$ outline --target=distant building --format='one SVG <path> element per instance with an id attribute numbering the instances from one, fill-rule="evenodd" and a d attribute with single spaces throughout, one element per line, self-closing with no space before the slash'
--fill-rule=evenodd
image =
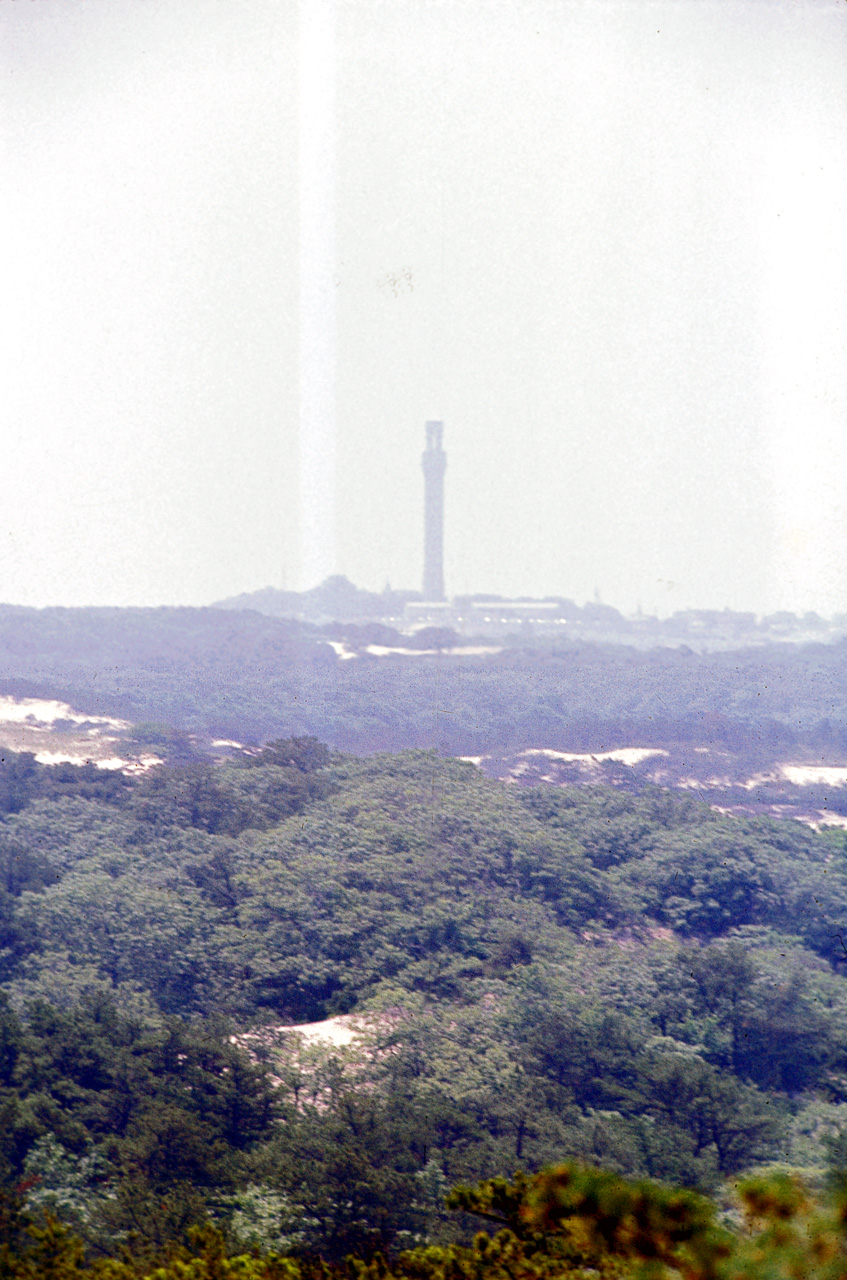
<path id="1" fill-rule="evenodd" d="M 456 620 L 455 611 L 448 601 L 411 601 L 406 603 L 403 610 L 403 620 L 412 626 L 433 625 L 452 625 Z"/>
<path id="2" fill-rule="evenodd" d="M 471 601 L 468 610 L 469 616 L 507 622 L 511 620 L 528 621 L 540 621 L 557 620 L 561 615 L 561 607 L 558 601 L 522 601 L 502 600 L 497 602 Z"/>
<path id="3" fill-rule="evenodd" d="M 422 458 L 424 477 L 424 542 L 423 597 L 426 602 L 441 602 L 445 600 L 443 561 L 444 523 L 444 476 L 446 468 L 446 455 L 442 446 L 443 423 L 439 421 L 427 421 L 425 425 L 426 445 Z"/>

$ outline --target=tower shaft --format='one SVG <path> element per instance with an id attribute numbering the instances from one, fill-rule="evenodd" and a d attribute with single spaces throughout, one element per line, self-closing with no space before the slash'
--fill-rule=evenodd
<path id="1" fill-rule="evenodd" d="M 426 446 L 422 456 L 422 464 L 424 475 L 424 551 L 423 596 L 426 601 L 440 602 L 445 600 L 443 563 L 444 521 L 444 476 L 446 468 L 446 455 L 442 446 L 443 423 L 439 421 L 427 421 L 425 425 Z"/>

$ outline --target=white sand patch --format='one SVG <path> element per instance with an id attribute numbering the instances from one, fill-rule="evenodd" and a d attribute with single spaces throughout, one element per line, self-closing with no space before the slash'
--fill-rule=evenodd
<path id="1" fill-rule="evenodd" d="M 670 753 L 666 750 L 655 748 L 635 748 L 625 748 L 602 754 L 594 758 L 602 760 L 611 760 L 622 764 L 628 767 L 632 767 L 651 757 L 668 757 Z"/>
<path id="2" fill-rule="evenodd" d="M 328 640 L 326 642 L 333 650 L 338 658 L 342 660 L 346 660 L 355 659 L 358 655 L 344 642 Z"/>
<path id="3" fill-rule="evenodd" d="M 159 757 L 151 755 L 144 755 L 132 760 L 124 761 L 117 767 L 122 767 L 124 771 L 131 774 L 144 773 L 152 769 L 163 765 L 164 761 Z"/>
<path id="4" fill-rule="evenodd" d="M 839 787 L 847 784 L 847 765 L 831 766 L 816 766 L 782 765 L 779 770 L 784 778 L 795 785 L 820 784 Z"/>
<path id="5" fill-rule="evenodd" d="M 460 646 L 444 651 L 453 656 L 475 656 L 494 655 L 503 652 L 503 646 L 483 646 Z"/>
<path id="6" fill-rule="evenodd" d="M 370 644 L 363 647 L 361 652 L 375 658 L 394 657 L 416 658 L 434 656 L 441 652 L 446 656 L 457 657 L 465 657 L 491 655 L 502 652 L 502 646 L 460 646 L 439 650 L 435 648 L 415 648 Z M 350 660 L 360 656 L 359 652 L 353 650 L 345 642 L 328 640 L 326 642 L 333 650 L 340 660 Z"/>
<path id="7" fill-rule="evenodd" d="M 715 785 L 719 785 L 727 787 L 735 785 L 747 790 L 751 790 L 759 786 L 777 781 L 778 777 L 777 773 L 772 771 L 764 773 L 759 773 L 755 774 L 750 778 L 743 782 L 739 781 L 734 782 L 728 777 L 724 780 L 715 783 Z"/>
<path id="8" fill-rule="evenodd" d="M 375 657 L 385 657 L 394 655 L 401 656 L 410 657 L 433 656 L 439 651 L 435 649 L 415 649 L 392 647 L 377 645 L 367 645 L 364 651 Z"/>
<path id="9" fill-rule="evenodd" d="M 27 721 L 9 722 L 0 721 L 0 749 L 20 753 L 30 753 L 43 763 L 58 763 L 61 759 L 80 764 L 90 760 L 94 762 L 115 756 L 120 749 L 121 739 L 107 736 L 103 733 L 78 728 L 74 731 L 52 728 L 48 725 L 37 725 Z"/>
<path id="10" fill-rule="evenodd" d="M 243 749 L 243 744 L 234 740 L 216 739 L 210 744 L 214 747 L 229 747 Z"/>
<path id="11" fill-rule="evenodd" d="M 37 763 L 48 765 L 67 763 L 77 766 L 89 763 L 93 764 L 99 769 L 122 770 L 128 773 L 142 773 L 164 763 L 158 756 L 144 756 L 131 760 L 116 756 L 97 758 L 59 751 L 44 751 L 35 752 L 35 759 Z"/>
<path id="12" fill-rule="evenodd" d="M 90 757 L 83 759 L 78 756 L 59 751 L 53 751 L 43 750 L 35 753 L 35 759 L 38 763 L 46 765 L 52 765 L 64 763 L 70 763 L 76 765 L 81 765 L 87 763 L 97 763 L 100 767 L 100 762 L 91 761 Z"/>
<path id="13" fill-rule="evenodd" d="M 253 1052 L 257 1049 L 275 1051 L 291 1045 L 292 1036 L 301 1042 L 302 1048 L 323 1047 L 340 1049 L 347 1048 L 363 1038 L 395 1025 L 400 1018 L 397 1012 L 374 1015 L 337 1015 L 318 1022 L 292 1025 L 280 1024 L 253 1031 L 230 1036 L 230 1040 Z"/>
<path id="14" fill-rule="evenodd" d="M 357 1089 L 367 1093 L 375 1088 L 374 1082 L 366 1077 L 367 1067 L 389 1055 L 395 1050 L 389 1045 L 380 1046 L 374 1039 L 379 1033 L 398 1024 L 403 1016 L 400 1010 L 373 1015 L 340 1015 L 315 1023 L 295 1025 L 277 1025 L 230 1036 L 230 1042 L 245 1050 L 257 1062 L 263 1062 L 270 1068 L 269 1079 L 276 1087 L 290 1089 L 292 1065 L 302 1082 L 293 1100 L 295 1108 L 301 1112 L 308 1108 L 323 1112 L 330 1106 L 330 1089 L 322 1084 L 316 1068 L 326 1054 L 339 1054 L 337 1061 L 347 1078 Z"/>
<path id="15" fill-rule="evenodd" d="M 373 645 L 367 645 L 365 651 L 370 655 L 376 657 L 398 656 L 403 657 L 413 657 L 434 656 L 440 652 L 435 648 L 419 649 Z M 501 646 L 458 646 L 441 650 L 445 656 L 456 657 L 483 656 L 499 653 L 503 651 Z"/>
<path id="16" fill-rule="evenodd" d="M 338 1048 L 348 1046 L 361 1037 L 368 1028 L 364 1021 L 351 1015 L 339 1015 L 320 1022 L 293 1026 L 287 1029 L 303 1038 L 308 1045 L 316 1045 L 320 1044 Z"/>
<path id="17" fill-rule="evenodd" d="M 529 749 L 521 753 L 522 756 L 542 756 L 571 763 L 581 762 L 590 763 L 599 763 L 609 760 L 631 767 L 651 757 L 659 756 L 668 757 L 670 753 L 665 749 L 628 747 L 601 753 L 570 753 L 547 749 Z"/>
<path id="18" fill-rule="evenodd" d="M 818 820 L 809 824 L 816 829 L 824 827 L 835 827 L 847 829 L 847 816 L 839 814 L 826 810 L 820 810 Z"/>
<path id="19" fill-rule="evenodd" d="M 0 696 L 0 722 L 15 723 L 37 722 L 48 726 L 57 720 L 62 720 L 124 730 L 130 727 L 129 722 L 113 718 L 75 712 L 69 705 L 54 700 L 32 699 L 18 699 L 6 696 Z"/>

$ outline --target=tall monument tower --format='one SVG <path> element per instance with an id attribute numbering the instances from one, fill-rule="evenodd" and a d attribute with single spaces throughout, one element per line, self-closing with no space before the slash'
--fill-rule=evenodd
<path id="1" fill-rule="evenodd" d="M 425 491 L 423 597 L 427 602 L 439 602 L 445 600 L 443 565 L 444 485 L 446 458 L 442 445 L 443 421 L 427 421 L 425 425 L 426 445 L 422 458 Z"/>

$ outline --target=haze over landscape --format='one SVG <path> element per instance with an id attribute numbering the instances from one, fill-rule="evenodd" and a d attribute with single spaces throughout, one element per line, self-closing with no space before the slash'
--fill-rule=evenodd
<path id="1" fill-rule="evenodd" d="M 0 1278 L 10 1280 L 703 1280 L 845 1280 L 847 1269 L 847 313 L 847 5 L 833 0 L 12 0 L 0 6 L 4 409 L 0 560 Z"/>
<path id="2" fill-rule="evenodd" d="M 659 0 L 655 3 L 415 2 L 323 4 L 335 51 L 328 65 L 303 54 L 298 6 L 290 0 L 174 4 L 167 0 L 42 0 L 2 6 L 5 337 L 4 473 L 0 597 L 16 604 L 199 604 L 268 585 L 306 588 L 318 562 L 371 589 L 419 586 L 422 493 L 419 460 L 423 419 L 444 418 L 448 453 L 446 555 L 447 590 L 601 597 L 626 611 L 699 607 L 847 611 L 845 350 L 847 181 L 847 10 L 835 0 Z M 308 330 L 308 296 L 331 264 L 335 309 L 325 357 L 335 368 L 327 449 L 335 452 L 336 486 L 318 495 L 333 524 L 316 562 L 300 508 L 302 334 Z M 324 232 L 304 251 L 307 211 L 322 211 Z M 320 148 L 317 180 L 309 166 L 309 146 Z"/>

